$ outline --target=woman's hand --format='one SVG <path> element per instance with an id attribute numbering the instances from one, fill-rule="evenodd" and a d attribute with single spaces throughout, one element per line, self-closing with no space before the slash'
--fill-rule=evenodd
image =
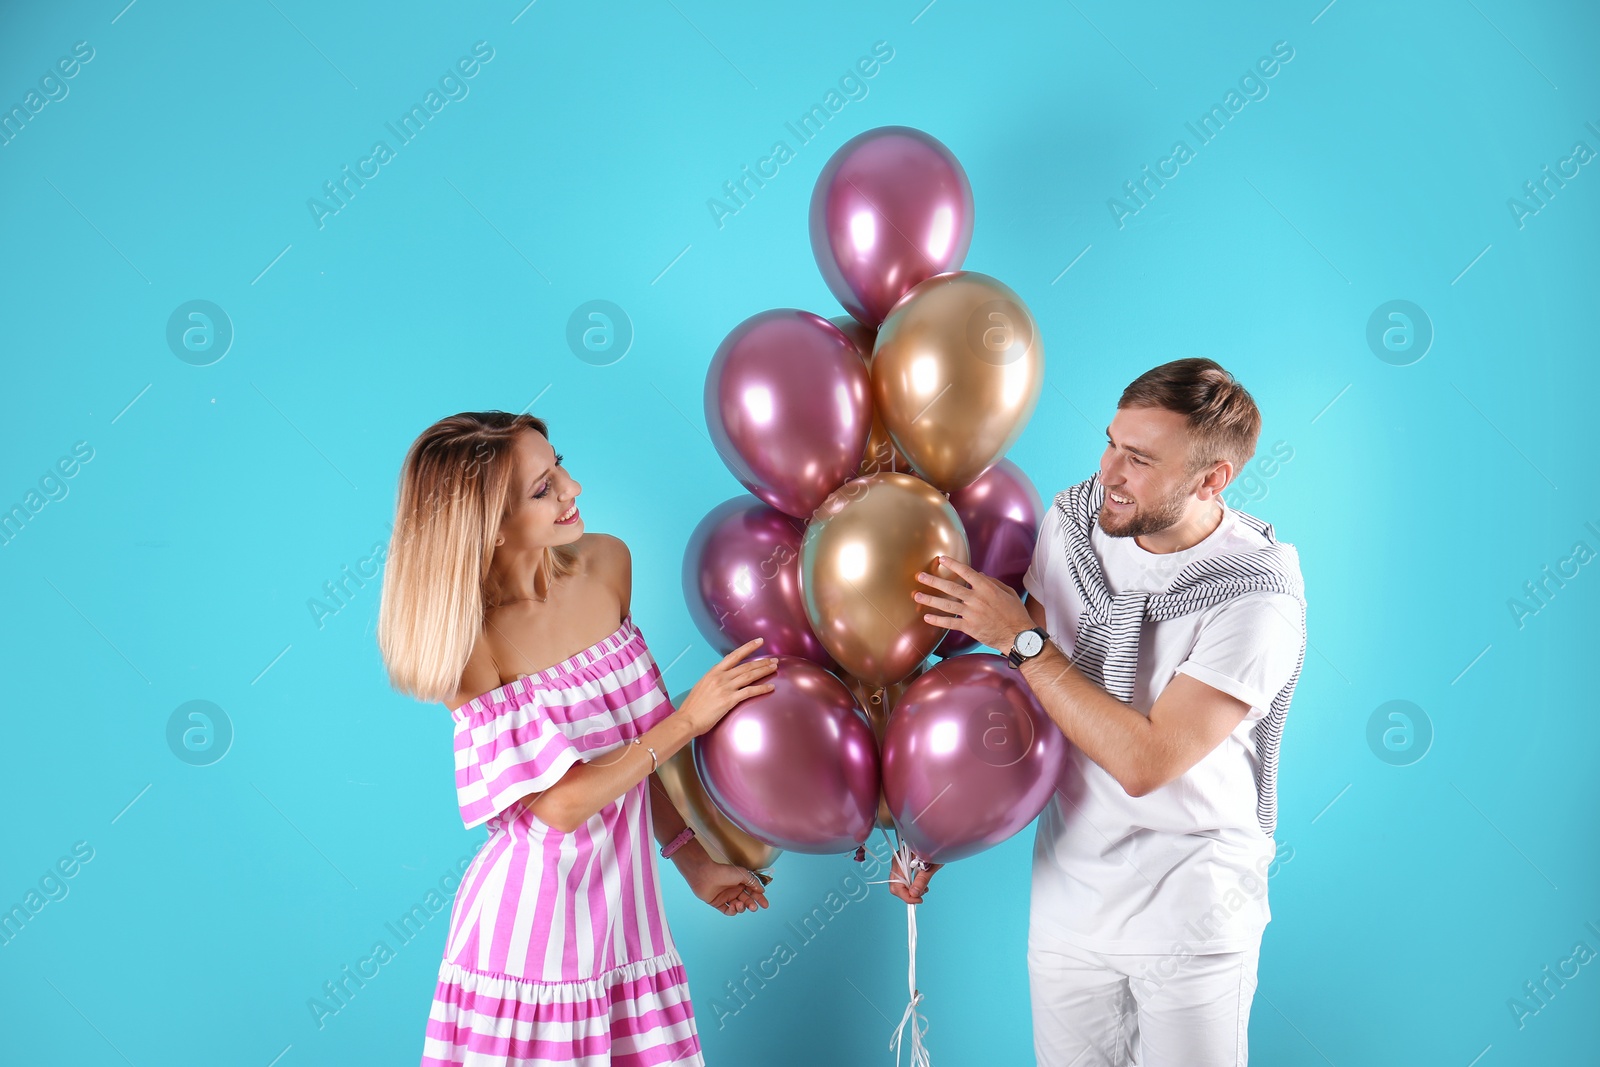
<path id="1" fill-rule="evenodd" d="M 765 886 L 755 874 L 744 867 L 709 861 L 683 871 L 684 877 L 697 897 L 728 915 L 770 906 L 765 894 Z"/>
<path id="2" fill-rule="evenodd" d="M 775 687 L 771 682 L 758 682 L 776 669 L 776 657 L 740 662 L 765 640 L 758 637 L 732 651 L 698 681 L 684 699 L 676 713 L 684 718 L 695 737 L 706 733 L 742 700 L 772 691 Z"/>

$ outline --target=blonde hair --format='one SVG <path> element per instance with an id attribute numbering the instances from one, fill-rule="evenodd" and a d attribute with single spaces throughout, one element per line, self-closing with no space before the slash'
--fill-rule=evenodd
<path id="1" fill-rule="evenodd" d="M 516 463 L 513 448 L 519 434 L 529 429 L 548 439 L 547 424 L 536 416 L 495 411 L 456 413 L 429 426 L 409 447 L 399 479 L 395 520 L 385 563 L 376 635 L 391 687 L 418 700 L 444 702 L 458 692 L 464 670 L 483 625 L 487 606 L 485 585 L 499 529 L 515 498 Z M 537 570 L 545 575 L 544 585 L 577 569 L 577 550 L 570 544 L 547 548 Z"/>
<path id="2" fill-rule="evenodd" d="M 1192 477 L 1202 469 L 1222 460 L 1232 463 L 1233 481 L 1255 453 L 1262 419 L 1250 393 L 1227 370 L 1211 359 L 1192 357 L 1172 361 L 1146 371 L 1126 387 L 1118 402 L 1118 407 L 1159 407 L 1185 416 L 1189 435 L 1189 450 L 1185 465 L 1185 478 Z"/>

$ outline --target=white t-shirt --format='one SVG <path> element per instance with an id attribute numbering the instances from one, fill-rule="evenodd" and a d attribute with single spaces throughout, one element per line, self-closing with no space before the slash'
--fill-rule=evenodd
<path id="1" fill-rule="evenodd" d="M 1132 707 L 1145 716 L 1167 684 L 1180 670 L 1251 705 L 1241 724 L 1184 775 L 1142 797 L 1130 797 L 1113 777 L 1072 745 L 1056 792 L 1037 822 L 1029 922 L 1083 948 L 1103 953 L 1235 952 L 1256 945 L 1269 918 L 1265 875 L 1276 849 L 1256 819 L 1255 753 L 1249 732 L 1293 673 L 1301 654 L 1301 607 L 1292 595 L 1257 591 L 1176 618 L 1142 624 Z M 1195 559 L 1258 549 L 1267 543 L 1218 498 L 1225 512 L 1215 532 L 1187 550 L 1165 554 L 1146 551 L 1131 537 L 1110 537 L 1094 522 L 1090 539 L 1113 595 L 1132 589 L 1165 592 L 1178 572 Z M 1083 605 L 1072 587 L 1059 512 L 1048 508 L 1023 585 L 1044 606 L 1050 637 L 1070 658 Z"/>

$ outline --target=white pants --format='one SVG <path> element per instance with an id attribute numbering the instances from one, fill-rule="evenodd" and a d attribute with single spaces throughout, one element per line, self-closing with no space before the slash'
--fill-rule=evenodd
<path id="1" fill-rule="evenodd" d="M 1248 951 L 1198 954 L 1103 954 L 1082 949 L 1031 926 L 1027 951 L 1036 1058 L 1039 1067 L 1246 1067 L 1249 1010 L 1256 986 L 1259 943 Z"/>

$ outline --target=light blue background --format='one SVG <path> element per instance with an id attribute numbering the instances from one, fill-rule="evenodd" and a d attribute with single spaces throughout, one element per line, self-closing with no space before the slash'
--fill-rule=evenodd
<path id="1" fill-rule="evenodd" d="M 10 510 L 81 440 L 94 455 L 0 552 L 8 706 L 0 907 L 15 904 L 80 840 L 94 855 L 0 953 L 6 1063 L 294 1065 L 416 1062 L 449 915 L 444 911 L 319 1029 L 308 1005 L 483 837 L 461 829 L 453 791 L 448 714 L 391 692 L 375 646 L 376 579 L 319 628 L 306 604 L 386 539 L 403 450 L 432 420 L 462 410 L 535 406 L 583 485 L 586 522 L 631 544 L 637 617 L 677 692 L 715 660 L 690 623 L 677 577 L 686 537 L 704 512 L 740 490 L 705 438 L 700 392 L 714 346 L 743 317 L 776 305 L 839 314 L 811 259 L 805 216 L 814 177 L 848 136 L 881 124 L 916 125 L 944 141 L 968 169 L 978 207 L 968 267 L 1000 277 L 1031 305 L 1047 346 L 1047 387 L 1013 456 L 1048 496 L 1093 471 L 1119 390 L 1144 369 L 1182 355 L 1218 358 L 1250 388 L 1265 417 L 1260 454 L 1285 441 L 1294 457 L 1237 502 L 1298 547 L 1308 588 L 1310 647 L 1282 747 L 1280 845 L 1250 1036 L 1258 1064 L 1576 1064 L 1600 1057 L 1600 962 L 1586 965 L 1519 1027 L 1507 1001 L 1585 944 L 1600 951 L 1596 719 L 1590 679 L 1600 578 L 1583 565 L 1520 628 L 1507 602 L 1585 544 L 1600 551 L 1593 415 L 1600 164 L 1588 164 L 1520 229 L 1506 203 L 1581 140 L 1600 150 L 1599 19 L 1592 5 L 1462 2 L 998 5 L 956 1 L 772 6 L 690 1 L 323 5 L 291 0 L 219 4 L 116 1 L 8 6 L 0 19 L 0 103 L 9 109 L 79 40 L 95 57 L 0 152 L 6 359 L 0 505 Z M 674 874 L 666 888 L 710 1063 L 880 1064 L 906 998 L 904 907 L 875 885 L 720 1029 L 711 1002 L 852 868 L 849 858 L 784 856 L 767 913 L 730 922 L 696 902 Z M 935 1064 L 1032 1062 L 1024 942 L 1031 832 L 942 872 L 920 914 L 919 974 Z M 495 57 L 321 230 L 305 205 L 481 39 Z M 717 227 L 706 204 L 879 41 L 894 57 L 738 214 Z M 1120 230 L 1106 202 L 1156 160 L 1278 40 L 1295 57 Z M 202 768 L 175 759 L 164 732 L 174 708 L 197 698 L 223 707 L 236 733 L 225 759 Z M 567 317 L 591 298 L 624 307 L 636 335 L 625 359 L 596 367 L 567 349 Z M 166 346 L 168 316 L 196 298 L 225 308 L 237 335 L 219 363 L 193 367 Z M 1420 362 L 1391 366 L 1366 344 L 1368 316 L 1394 298 L 1423 307 L 1436 335 Z M 1368 747 L 1367 720 L 1390 699 L 1418 704 L 1435 735 L 1420 762 L 1394 767 Z"/>

